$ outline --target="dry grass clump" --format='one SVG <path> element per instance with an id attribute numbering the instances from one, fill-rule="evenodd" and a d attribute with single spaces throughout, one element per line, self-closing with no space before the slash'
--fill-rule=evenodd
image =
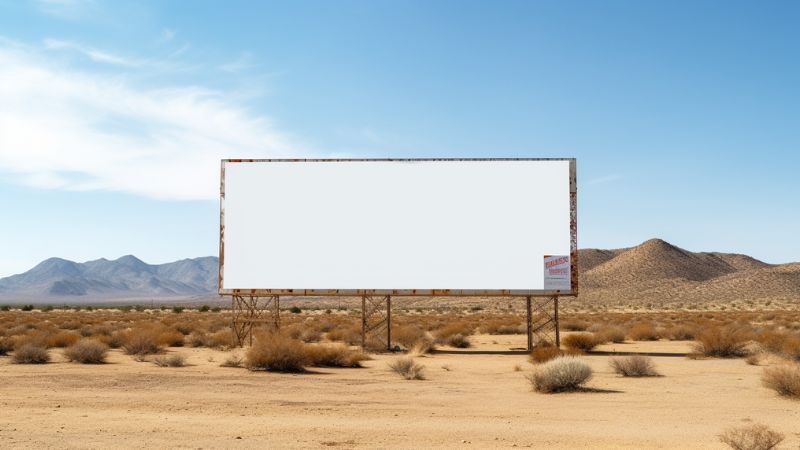
<path id="1" fill-rule="evenodd" d="M 605 343 L 609 342 L 616 343 L 622 343 L 625 341 L 626 335 L 625 331 L 619 327 L 610 327 L 608 328 L 601 329 L 594 334 L 596 338 L 599 343 Z"/>
<path id="2" fill-rule="evenodd" d="M 766 387 L 774 390 L 780 395 L 791 398 L 800 399 L 800 365 L 794 364 L 788 364 L 779 366 L 766 368 L 763 373 L 762 378 L 762 384 Z"/>
<path id="3" fill-rule="evenodd" d="M 164 346 L 171 347 L 184 347 L 184 334 L 180 331 L 173 329 L 167 329 L 162 331 L 158 335 L 158 343 Z"/>
<path id="4" fill-rule="evenodd" d="M 696 327 L 685 325 L 676 325 L 669 328 L 665 331 L 666 336 L 669 340 L 682 341 L 692 340 L 696 338 L 697 331 Z"/>
<path id="5" fill-rule="evenodd" d="M 550 345 L 542 345 L 534 347 L 534 348 L 529 356 L 529 362 L 536 364 L 540 364 L 549 361 L 562 355 L 563 353 L 560 349 L 554 346 Z"/>
<path id="6" fill-rule="evenodd" d="M 585 321 L 577 319 L 568 319 L 566 320 L 562 320 L 560 324 L 560 329 L 564 331 L 585 331 L 589 328 L 590 324 Z"/>
<path id="7" fill-rule="evenodd" d="M 311 363 L 308 353 L 303 342 L 278 333 L 266 333 L 257 337 L 256 342 L 248 351 L 245 358 L 245 366 L 250 370 L 262 370 L 282 372 L 305 372 L 305 367 Z"/>
<path id="8" fill-rule="evenodd" d="M 784 435 L 771 429 L 765 425 L 759 424 L 755 424 L 737 428 L 731 428 L 719 435 L 720 441 L 737 450 L 766 450 L 773 449 L 784 440 Z"/>
<path id="9" fill-rule="evenodd" d="M 162 350 L 158 334 L 148 329 L 135 329 L 130 331 L 124 336 L 122 347 L 126 354 L 139 356 L 160 353 Z"/>
<path id="10" fill-rule="evenodd" d="M 361 330 L 356 326 L 351 326 L 347 327 L 335 328 L 326 333 L 326 338 L 330 341 L 337 341 L 346 343 L 350 345 L 357 345 L 361 343 Z"/>
<path id="11" fill-rule="evenodd" d="M 106 362 L 108 346 L 96 340 L 84 338 L 66 349 L 64 352 L 64 356 L 70 361 L 85 364 L 101 364 Z"/>
<path id="12" fill-rule="evenodd" d="M 338 367 L 355 368 L 362 367 L 361 361 L 372 359 L 361 351 L 351 349 L 343 344 L 326 345 L 318 344 L 306 346 L 305 350 L 312 365 L 320 367 Z"/>
<path id="13" fill-rule="evenodd" d="M 13 356 L 13 362 L 19 364 L 43 364 L 50 361 L 50 355 L 46 348 L 42 346 L 38 346 L 34 344 L 24 344 L 15 350 Z"/>
<path id="14" fill-rule="evenodd" d="M 701 356 L 711 357 L 732 358 L 745 356 L 749 354 L 747 347 L 748 341 L 748 334 L 740 327 L 730 325 L 725 327 L 711 326 L 707 327 L 696 336 L 697 342 L 694 347 L 694 351 Z"/>
<path id="15" fill-rule="evenodd" d="M 412 357 L 402 357 L 388 363 L 390 368 L 407 380 L 425 380 L 424 370 L 424 366 L 415 362 Z"/>
<path id="16" fill-rule="evenodd" d="M 407 325 L 398 327 L 392 331 L 392 337 L 393 341 L 399 344 L 406 349 L 412 349 L 418 342 L 429 339 L 427 336 L 427 332 L 421 328 L 415 325 Z"/>
<path id="17" fill-rule="evenodd" d="M 186 359 L 184 355 L 178 354 L 171 354 L 169 355 L 165 355 L 154 357 L 153 361 L 157 366 L 162 367 L 184 367 L 186 364 Z"/>
<path id="18" fill-rule="evenodd" d="M 660 336 L 653 324 L 645 323 L 640 323 L 635 325 L 630 329 L 628 333 L 628 337 L 632 340 L 637 341 L 652 341 L 659 340 Z"/>
<path id="19" fill-rule="evenodd" d="M 462 321 L 448 324 L 439 329 L 435 333 L 435 343 L 458 348 L 467 348 L 471 345 L 467 337 L 469 335 L 474 331 L 474 326 L 467 322 Z"/>
<path id="20" fill-rule="evenodd" d="M 561 342 L 569 349 L 578 350 L 583 352 L 590 351 L 596 347 L 600 343 L 593 333 L 577 333 L 575 334 L 571 334 L 565 337 Z"/>
<path id="21" fill-rule="evenodd" d="M 14 343 L 12 339 L 4 337 L 0 337 L 0 356 L 5 356 L 14 349 Z"/>
<path id="22" fill-rule="evenodd" d="M 625 377 L 650 377 L 661 376 L 656 370 L 652 358 L 641 355 L 632 355 L 626 357 L 612 358 L 610 361 L 610 366 L 616 373 Z"/>
<path id="23" fill-rule="evenodd" d="M 578 390 L 584 384 L 590 380 L 592 376 L 592 371 L 588 364 L 578 358 L 571 356 L 560 356 L 538 366 L 528 378 L 534 390 L 543 393 L 552 393 Z"/>
<path id="24" fill-rule="evenodd" d="M 237 353 L 233 353 L 219 366 L 224 367 L 238 368 L 243 367 L 244 363 L 242 356 Z"/>
<path id="25" fill-rule="evenodd" d="M 68 347 L 76 343 L 81 337 L 79 333 L 72 331 L 60 331 L 47 337 L 46 340 L 47 347 L 51 347 L 64 348 Z"/>

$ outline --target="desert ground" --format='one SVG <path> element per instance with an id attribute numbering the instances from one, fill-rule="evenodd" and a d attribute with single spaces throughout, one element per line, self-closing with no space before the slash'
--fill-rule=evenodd
<path id="1" fill-rule="evenodd" d="M 424 380 L 407 380 L 390 369 L 389 363 L 403 356 L 396 353 L 375 353 L 358 368 L 309 367 L 305 373 L 283 373 L 219 366 L 233 355 L 245 355 L 247 350 L 218 345 L 189 347 L 196 330 L 185 336 L 185 342 L 161 348 L 161 355 L 185 355 L 184 367 L 160 367 L 153 363 L 154 354 L 135 359 L 121 348 L 110 348 L 105 365 L 69 363 L 57 341 L 50 346 L 51 362 L 44 364 L 14 364 L 13 351 L 0 359 L 0 448 L 116 448 L 120 447 L 183 448 L 513 448 L 727 448 L 717 438 L 726 428 L 759 423 L 786 435 L 780 448 L 800 447 L 800 402 L 762 386 L 762 372 L 768 367 L 787 363 L 782 357 L 765 353 L 754 366 L 739 358 L 688 358 L 694 341 L 664 339 L 600 344 L 578 357 L 589 364 L 595 374 L 580 391 L 549 394 L 535 392 L 526 376 L 536 369 L 525 351 L 509 351 L 525 347 L 525 334 L 485 334 L 479 327 L 468 335 L 469 347 L 461 349 L 442 344 L 433 353 L 416 353 L 413 360 L 424 366 Z M 57 323 L 72 329 L 76 322 L 117 323 L 136 329 L 138 322 L 125 323 L 121 318 L 146 317 L 148 313 L 103 312 L 23 313 L 3 312 L 6 336 L 23 322 L 29 330 L 42 332 L 42 323 Z M 617 375 L 608 364 L 614 353 L 650 353 L 660 377 L 630 378 Z M 162 312 L 160 321 L 178 329 L 181 323 L 227 322 L 224 312 L 211 320 L 208 314 Z M 398 315 L 399 322 L 452 322 L 450 313 L 441 315 Z M 319 323 L 325 316 L 320 312 L 293 315 L 289 325 Z M 564 319 L 568 327 L 579 328 L 593 321 L 591 316 Z M 475 314 L 474 324 L 500 319 Z"/>

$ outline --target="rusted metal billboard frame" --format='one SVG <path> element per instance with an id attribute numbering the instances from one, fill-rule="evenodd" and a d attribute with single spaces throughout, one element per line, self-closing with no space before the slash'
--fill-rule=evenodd
<path id="1" fill-rule="evenodd" d="M 219 295 L 265 297 L 278 295 L 283 296 L 436 296 L 529 297 L 577 296 L 578 289 L 577 206 L 576 158 L 403 158 L 355 158 L 353 159 L 222 159 L 221 164 L 220 191 L 220 229 L 219 252 Z M 223 289 L 224 272 L 225 198 L 225 164 L 248 163 L 293 162 L 301 163 L 310 162 L 340 163 L 345 162 L 436 162 L 448 162 L 537 161 L 568 161 L 570 181 L 570 246 L 571 286 L 570 291 L 558 290 L 523 290 L 473 289 L 469 290 L 451 289 L 313 289 L 267 288 Z"/>

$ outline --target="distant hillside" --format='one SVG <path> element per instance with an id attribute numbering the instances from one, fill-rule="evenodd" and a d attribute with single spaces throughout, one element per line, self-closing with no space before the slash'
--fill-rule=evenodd
<path id="1" fill-rule="evenodd" d="M 25 273 L 0 279 L 0 299 L 36 299 L 58 301 L 78 301 L 84 298 L 186 297 L 216 294 L 217 286 L 218 258 L 214 257 L 206 257 L 187 259 L 165 264 L 155 265 L 148 264 L 131 255 L 127 255 L 115 260 L 100 259 L 83 263 L 79 263 L 59 258 L 49 258 Z"/>
<path id="2" fill-rule="evenodd" d="M 800 263 L 770 265 L 745 255 L 714 252 L 690 252 L 658 239 L 652 239 L 634 247 L 618 249 L 583 249 L 579 251 L 580 285 L 578 299 L 567 300 L 566 304 L 578 307 L 640 305 L 654 307 L 679 305 L 684 307 L 734 304 L 800 306 Z M 81 263 L 51 257 L 25 273 L 0 279 L 0 302 L 70 303 L 121 299 L 216 298 L 218 259 L 214 257 L 188 259 L 160 265 L 150 265 L 129 254 L 114 261 L 103 259 Z M 404 304 L 418 306 L 452 306 L 476 303 L 490 305 L 498 299 L 435 298 L 421 297 L 403 299 Z M 318 299 L 323 302 L 339 304 L 347 299 Z M 353 306 L 359 304 L 353 298 Z"/>
<path id="3" fill-rule="evenodd" d="M 660 239 L 651 239 L 635 247 L 615 250 L 584 249 L 579 251 L 579 263 L 582 268 L 578 300 L 602 304 L 633 304 L 648 303 L 656 305 L 682 303 L 686 306 L 708 304 L 728 304 L 734 302 L 772 302 L 800 304 L 800 263 L 770 265 L 745 255 L 722 253 L 691 252 L 672 245 Z"/>

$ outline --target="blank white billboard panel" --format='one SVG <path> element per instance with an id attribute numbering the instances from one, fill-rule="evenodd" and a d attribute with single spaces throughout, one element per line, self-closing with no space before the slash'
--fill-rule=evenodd
<path id="1" fill-rule="evenodd" d="M 574 160 L 461 160 L 223 160 L 223 186 L 220 258 L 220 293 L 250 292 L 305 295 L 349 295 L 375 293 L 402 295 L 487 295 L 571 293 L 576 252 L 574 234 Z"/>

